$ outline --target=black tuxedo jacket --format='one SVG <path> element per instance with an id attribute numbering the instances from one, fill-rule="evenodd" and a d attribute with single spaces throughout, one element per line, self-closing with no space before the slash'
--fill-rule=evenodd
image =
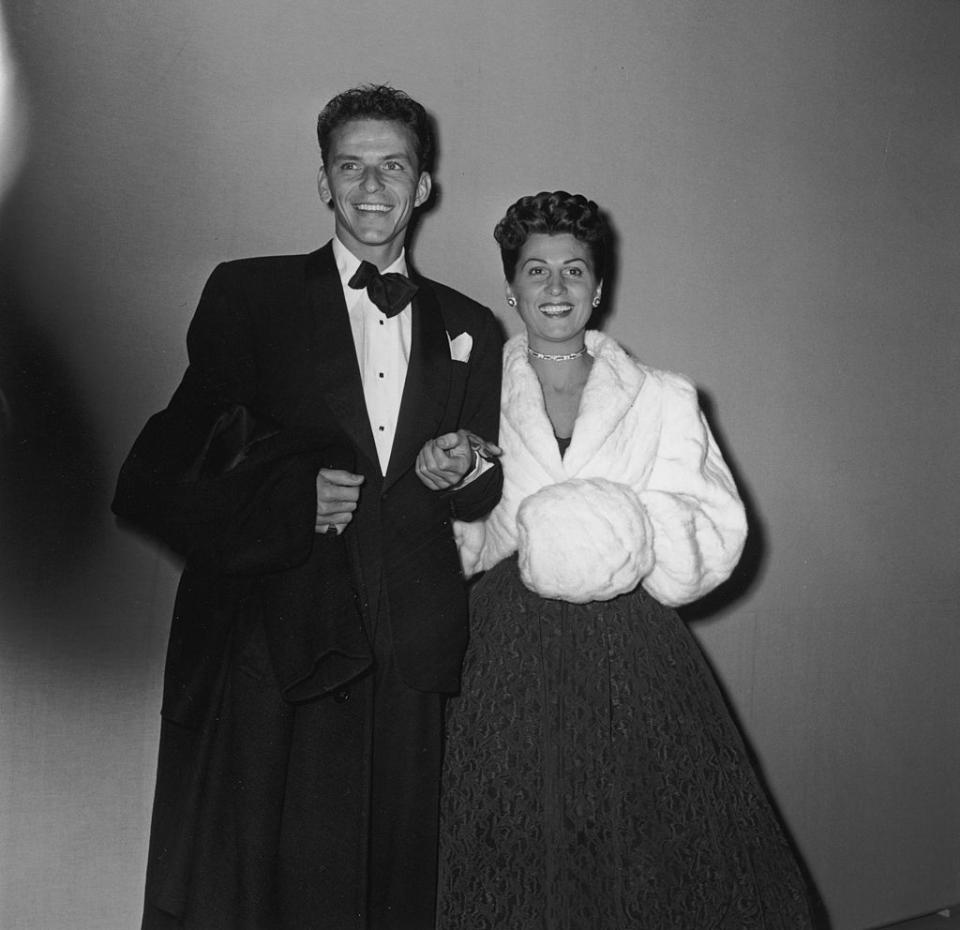
<path id="1" fill-rule="evenodd" d="M 413 304 L 411 352 L 391 461 L 382 476 L 368 419 L 340 278 L 329 245 L 312 254 L 242 260 L 219 265 L 205 287 L 188 335 L 189 366 L 168 407 L 150 419 L 121 469 L 114 512 L 165 542 L 185 559 L 171 630 L 165 672 L 162 727 L 143 926 L 266 930 L 312 925 L 320 912 L 329 927 L 361 927 L 365 892 L 356 864 L 368 861 L 370 749 L 369 704 L 359 698 L 372 691 L 371 661 L 392 663 L 411 690 L 455 692 L 467 634 L 467 599 L 451 529 L 453 516 L 472 521 L 490 510 L 498 500 L 503 479 L 498 466 L 459 491 L 433 492 L 414 473 L 416 455 L 427 439 L 462 427 L 495 441 L 498 429 L 502 336 L 492 313 L 454 291 L 422 277 Z M 326 465 L 364 474 L 355 517 L 340 538 L 314 534 L 317 470 Z M 466 361 L 452 359 L 449 341 L 468 332 L 473 347 Z M 355 680 L 358 699 L 318 698 Z M 423 901 L 433 896 L 431 865 L 423 868 Z"/>
<path id="2" fill-rule="evenodd" d="M 436 492 L 426 488 L 413 471 L 417 454 L 427 439 L 463 427 L 495 442 L 498 428 L 502 333 L 491 312 L 450 288 L 414 274 L 419 290 L 413 301 L 411 352 L 394 445 L 386 475 L 382 475 L 365 406 L 356 354 L 338 272 L 330 244 L 311 254 L 244 259 L 219 265 L 208 280 L 188 335 L 189 367 L 167 409 L 150 419 L 122 470 L 113 509 L 171 545 L 186 561 L 173 623 L 165 680 L 164 716 L 189 724 L 202 704 L 239 607 L 270 615 L 273 586 L 262 581 L 302 564 L 321 542 L 312 533 L 316 505 L 313 477 L 320 466 L 347 467 L 365 476 L 358 508 L 344 538 L 367 634 L 389 612 L 393 652 L 401 676 L 410 687 L 424 691 L 455 692 L 467 636 L 466 593 L 451 530 L 452 517 L 473 521 L 488 512 L 498 500 L 503 479 L 498 466 L 458 491 Z M 232 476 L 197 479 L 193 463 L 209 439 L 211 425 L 227 410 L 248 410 L 282 436 L 301 437 L 286 446 L 298 454 L 278 457 L 274 467 L 239 482 Z M 450 339 L 468 332 L 473 344 L 466 362 L 451 358 Z M 339 451 L 329 463 L 322 457 L 332 447 Z"/>

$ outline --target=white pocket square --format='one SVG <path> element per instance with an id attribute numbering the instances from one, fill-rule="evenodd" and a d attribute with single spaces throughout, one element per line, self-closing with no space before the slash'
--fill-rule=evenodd
<path id="1" fill-rule="evenodd" d="M 452 339 L 447 331 L 447 338 L 449 343 L 451 360 L 466 363 L 468 363 L 473 343 L 472 337 L 468 332 L 464 332 Z"/>

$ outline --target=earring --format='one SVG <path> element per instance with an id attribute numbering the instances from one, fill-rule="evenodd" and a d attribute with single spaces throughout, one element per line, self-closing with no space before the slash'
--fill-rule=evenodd
<path id="1" fill-rule="evenodd" d="M 596 308 L 600 305 L 601 299 L 599 295 L 595 296 L 592 302 L 592 307 Z"/>
<path id="2" fill-rule="evenodd" d="M 516 307 L 517 303 L 516 299 L 512 297 L 508 297 L 506 300 L 507 305 L 511 307 L 511 308 Z"/>

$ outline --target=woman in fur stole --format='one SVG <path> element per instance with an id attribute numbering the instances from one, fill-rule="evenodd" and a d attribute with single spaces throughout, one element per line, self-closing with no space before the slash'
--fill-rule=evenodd
<path id="1" fill-rule="evenodd" d="M 586 328 L 603 290 L 605 228 L 594 202 L 560 191 L 523 198 L 511 206 L 495 231 L 505 270 L 507 303 L 517 311 L 526 328 L 504 346 L 500 441 L 505 482 L 501 502 L 485 520 L 455 526 L 465 572 L 482 575 L 471 593 L 471 635 L 460 697 L 450 703 L 442 809 L 438 927 L 442 930 L 563 930 L 808 928 L 812 924 L 804 880 L 723 699 L 694 639 L 673 608 L 700 598 L 727 578 L 738 562 L 746 536 L 745 510 L 687 378 L 640 364 L 609 337 Z"/>

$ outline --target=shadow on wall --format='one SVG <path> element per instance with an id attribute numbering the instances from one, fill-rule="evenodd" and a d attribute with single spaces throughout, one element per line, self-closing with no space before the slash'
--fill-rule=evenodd
<path id="1" fill-rule="evenodd" d="M 745 597 L 762 576 L 766 564 L 768 547 L 765 526 L 747 482 L 736 465 L 736 455 L 730 451 L 716 418 L 714 402 L 709 394 L 698 388 L 699 403 L 723 457 L 730 470 L 746 510 L 748 527 L 748 533 L 742 556 L 732 574 L 726 581 L 704 597 L 680 610 L 683 619 L 689 623 L 706 620 L 724 613 Z"/>
<path id="2" fill-rule="evenodd" d="M 0 382 L 0 609 L 17 605 L 27 609 L 3 611 L 6 624 L 12 616 L 35 618 L 41 609 L 57 603 L 96 551 L 102 534 L 106 482 L 104 464 L 91 415 L 84 407 L 82 394 L 57 346 L 72 335 L 47 331 L 40 321 L 62 319 L 29 290 L 31 260 L 39 245 L 31 232 L 35 210 L 28 192 L 31 160 L 26 77 L 8 45 L 4 6 L 0 6 L 0 198 Z M 83 294 L 72 293 L 68 282 L 61 290 L 71 294 L 71 311 L 81 309 Z M 69 277 L 68 268 L 44 267 L 44 275 Z"/>
<path id="3" fill-rule="evenodd" d="M 56 603 L 62 590 L 68 589 L 96 552 L 103 535 L 108 485 L 104 460 L 91 412 L 84 408 L 82 393 L 57 349 L 58 335 L 46 331 L 37 321 L 55 318 L 25 291 L 16 274 L 25 245 L 18 238 L 23 213 L 15 191 L 0 212 L 0 385 L 3 397 L 0 424 L 0 598 L 3 604 L 24 603 L 34 606 Z"/>

